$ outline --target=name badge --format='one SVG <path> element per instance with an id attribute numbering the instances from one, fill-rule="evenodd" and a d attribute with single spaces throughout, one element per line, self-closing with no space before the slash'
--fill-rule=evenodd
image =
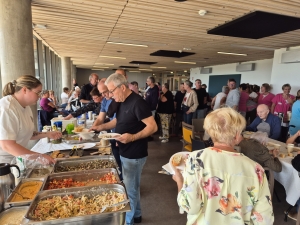
<path id="1" fill-rule="evenodd" d="M 278 102 L 278 105 L 282 105 L 282 103 L 280 102 Z"/>

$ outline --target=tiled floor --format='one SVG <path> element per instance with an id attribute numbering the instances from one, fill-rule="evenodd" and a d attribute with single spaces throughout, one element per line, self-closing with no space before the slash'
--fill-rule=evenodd
<path id="1" fill-rule="evenodd" d="M 167 163 L 171 155 L 182 150 L 182 144 L 178 138 L 171 138 L 168 143 L 162 143 L 158 140 L 158 136 L 155 136 L 155 140 L 149 143 L 149 154 L 148 159 L 143 171 L 141 186 L 142 218 L 143 217 L 142 225 L 182 225 L 186 224 L 186 215 L 179 214 L 179 209 L 176 201 L 177 191 L 177 187 L 171 176 L 160 174 L 158 172 L 161 168 L 161 166 Z M 279 183 L 275 182 L 275 189 L 279 197 L 281 202 L 278 202 L 276 198 L 273 199 L 273 203 L 275 218 L 274 225 L 294 225 L 296 222 L 288 218 L 288 222 L 284 222 L 284 216 L 283 212 L 289 207 L 285 200 L 285 192 L 283 187 Z"/>

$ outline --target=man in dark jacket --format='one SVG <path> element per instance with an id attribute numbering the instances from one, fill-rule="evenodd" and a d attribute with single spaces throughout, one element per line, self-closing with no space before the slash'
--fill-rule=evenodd
<path id="1" fill-rule="evenodd" d="M 98 80 L 99 77 L 98 76 L 96 73 L 92 73 L 89 77 L 89 81 L 90 83 L 83 86 L 81 90 L 81 93 L 79 98 L 81 103 L 84 104 L 85 104 L 89 103 L 92 99 L 90 93 L 94 87 L 96 87 Z"/>
<path id="2" fill-rule="evenodd" d="M 90 93 L 91 97 L 92 97 L 92 101 L 86 105 L 78 109 L 74 112 L 73 112 L 63 119 L 67 120 L 72 118 L 77 117 L 87 112 L 92 111 L 96 114 L 98 115 L 100 111 L 101 105 L 102 100 L 103 98 L 99 91 L 98 90 L 96 86 Z"/>
<path id="3" fill-rule="evenodd" d="M 254 131 L 254 132 L 258 131 L 265 132 L 267 133 L 269 138 L 276 140 L 280 139 L 281 127 L 281 120 L 276 116 L 270 113 L 269 110 L 268 106 L 264 104 L 262 104 L 257 107 L 257 112 L 258 116 L 255 119 L 250 125 L 246 127 L 246 131 Z"/>
<path id="4" fill-rule="evenodd" d="M 151 76 L 150 75 L 147 79 L 147 84 L 149 87 L 146 93 L 145 100 L 149 106 L 151 110 L 153 116 L 155 116 L 155 114 L 158 102 L 159 94 L 159 89 L 155 83 L 155 78 Z"/>

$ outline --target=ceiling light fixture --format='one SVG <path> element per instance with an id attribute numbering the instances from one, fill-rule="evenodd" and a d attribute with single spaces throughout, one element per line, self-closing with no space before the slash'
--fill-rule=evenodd
<path id="1" fill-rule="evenodd" d="M 100 69 L 110 68 L 108 67 L 102 67 L 94 66 L 94 68 L 102 68 Z"/>
<path id="2" fill-rule="evenodd" d="M 173 74 L 172 70 L 170 73 Z"/>
<path id="3" fill-rule="evenodd" d="M 98 57 L 105 58 L 109 58 L 122 59 L 127 59 L 125 57 L 121 57 L 109 56 L 100 56 Z"/>
<path id="4" fill-rule="evenodd" d="M 168 67 L 162 67 L 150 66 L 150 68 L 165 69 Z"/>
<path id="5" fill-rule="evenodd" d="M 206 15 L 207 11 L 205 10 L 199 10 L 198 14 L 201 16 L 202 16 Z"/>
<path id="6" fill-rule="evenodd" d="M 145 71 L 152 71 L 152 69 L 140 69 L 138 70 Z"/>
<path id="7" fill-rule="evenodd" d="M 140 71 L 128 71 L 133 73 L 135 72 L 138 73 L 142 72 Z"/>
<path id="8" fill-rule="evenodd" d="M 225 54 L 234 55 L 243 56 L 247 56 L 247 54 L 237 53 L 223 52 L 216 52 L 219 54 Z"/>
<path id="9" fill-rule="evenodd" d="M 125 45 L 129 46 L 142 47 L 149 47 L 146 45 L 136 44 L 126 43 L 112 42 L 106 42 L 109 44 Z"/>
<path id="10" fill-rule="evenodd" d="M 108 66 L 111 65 L 111 66 L 115 64 L 100 63 L 96 63 L 94 64 L 100 65 L 104 65 Z"/>
<path id="11" fill-rule="evenodd" d="M 32 23 L 32 27 L 34 28 L 47 29 L 47 25 L 45 24 L 36 24 Z"/>
<path id="12" fill-rule="evenodd" d="M 184 72 L 187 72 L 187 70 L 184 70 Z"/>
<path id="13" fill-rule="evenodd" d="M 196 62 L 190 62 L 178 61 L 174 61 L 174 63 L 178 63 L 189 64 L 196 64 Z"/>
<path id="14" fill-rule="evenodd" d="M 97 70 L 104 71 L 104 69 L 100 69 L 94 68 L 90 70 Z"/>

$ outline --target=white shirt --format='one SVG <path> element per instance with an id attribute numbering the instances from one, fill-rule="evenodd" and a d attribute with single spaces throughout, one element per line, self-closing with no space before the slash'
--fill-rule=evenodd
<path id="1" fill-rule="evenodd" d="M 188 99 L 190 95 L 191 91 L 190 93 L 186 92 L 186 93 L 183 100 L 183 104 L 187 106 Z"/>
<path id="2" fill-rule="evenodd" d="M 227 96 L 225 93 L 221 92 L 216 95 L 216 99 L 214 105 L 213 110 L 220 108 L 220 103 L 221 99 Z"/>
<path id="3" fill-rule="evenodd" d="M 62 102 L 60 103 L 64 104 L 68 103 L 68 98 L 69 100 L 68 94 L 67 94 L 64 92 L 62 92 L 61 97 Z"/>
<path id="4" fill-rule="evenodd" d="M 30 106 L 26 106 L 24 109 L 13 96 L 9 95 L 0 99 L 0 140 L 15 140 L 20 146 L 26 147 L 33 134 L 34 129 L 34 125 L 32 112 Z M 11 155 L 5 151 L 3 151 L 0 146 L 0 163 L 10 163 L 14 156 Z"/>

